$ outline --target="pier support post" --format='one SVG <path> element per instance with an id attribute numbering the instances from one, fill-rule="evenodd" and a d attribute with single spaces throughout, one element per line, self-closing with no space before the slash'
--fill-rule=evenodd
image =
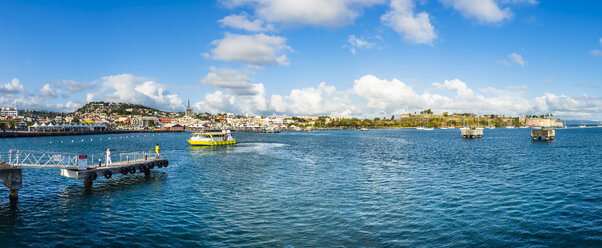
<path id="1" fill-rule="evenodd" d="M 3 166 L 0 166 L 0 178 L 2 182 L 9 190 L 9 199 L 12 201 L 17 200 L 18 196 L 18 190 L 22 188 L 22 169 L 17 167 L 11 167 L 4 164 L 0 163 Z"/>
<path id="2" fill-rule="evenodd" d="M 144 172 L 145 178 L 150 178 L 150 168 L 147 168 Z"/>
<path id="3" fill-rule="evenodd" d="M 9 192 L 9 197 L 10 201 L 14 201 L 18 200 L 18 189 L 10 189 Z"/>
<path id="4" fill-rule="evenodd" d="M 93 183 L 93 180 L 91 178 L 88 178 L 84 179 L 84 187 L 89 188 L 91 188 Z"/>

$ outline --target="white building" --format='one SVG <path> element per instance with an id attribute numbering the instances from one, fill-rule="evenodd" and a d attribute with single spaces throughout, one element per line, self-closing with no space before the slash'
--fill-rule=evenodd
<path id="1" fill-rule="evenodd" d="M 15 108 L 11 108 L 7 107 L 6 108 L 2 108 L 0 111 L 0 116 L 5 117 L 17 117 L 18 115 L 18 111 L 16 107 Z"/>

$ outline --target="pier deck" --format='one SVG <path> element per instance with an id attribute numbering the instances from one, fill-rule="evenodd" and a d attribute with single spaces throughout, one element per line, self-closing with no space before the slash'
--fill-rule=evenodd
<path id="1" fill-rule="evenodd" d="M 555 134 L 555 130 L 553 129 L 541 129 L 539 130 L 531 130 L 531 136 L 534 141 L 539 140 L 539 141 L 543 141 L 554 140 Z"/>
<path id="2" fill-rule="evenodd" d="M 169 163 L 167 159 L 156 157 L 150 148 L 146 150 L 120 152 L 111 156 L 117 160 L 115 163 L 108 163 L 106 154 L 95 154 L 90 156 L 71 153 L 48 152 L 34 151 L 12 150 L 8 153 L 4 153 L 0 154 L 0 178 L 5 186 L 10 189 L 9 199 L 16 200 L 18 196 L 18 190 L 22 188 L 22 168 L 39 168 L 60 169 L 60 175 L 73 179 L 84 180 L 84 186 L 91 187 L 93 181 L 100 177 L 104 177 L 108 179 L 115 175 L 122 174 L 122 175 L 133 174 L 137 172 L 144 173 L 146 177 L 150 177 L 150 171 L 156 167 L 159 168 L 167 167 Z"/>
<path id="3" fill-rule="evenodd" d="M 461 133 L 463 137 L 463 138 L 467 139 L 482 138 L 483 134 L 483 129 L 474 129 L 470 128 L 472 129 L 461 129 Z"/>

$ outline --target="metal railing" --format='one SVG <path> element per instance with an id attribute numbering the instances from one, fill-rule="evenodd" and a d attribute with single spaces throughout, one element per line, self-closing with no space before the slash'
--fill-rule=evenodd
<path id="1" fill-rule="evenodd" d="M 77 169 L 80 162 L 80 154 L 57 152 L 32 151 L 28 150 L 11 150 L 7 153 L 0 153 L 0 164 L 5 163 L 11 166 L 26 167 L 50 168 L 73 169 Z M 157 159 L 154 149 L 146 149 L 142 150 L 124 151 L 111 153 L 111 163 L 107 163 L 107 157 L 106 153 L 87 155 L 87 158 L 82 159 L 86 161 L 86 168 L 109 167 L 112 165 L 117 165 L 126 163 L 139 162 L 148 160 Z"/>
<path id="2" fill-rule="evenodd" d="M 12 166 L 29 167 L 52 168 L 77 168 L 77 164 L 78 154 L 71 153 L 55 152 L 34 151 L 28 150 L 11 150 L 7 153 L 0 153 L 0 161 L 7 163 Z"/>
<path id="3" fill-rule="evenodd" d="M 111 164 L 107 159 L 107 154 L 103 153 L 88 155 L 88 166 L 97 167 L 109 167 L 112 165 L 141 161 L 144 161 L 157 158 L 156 157 L 154 149 L 147 149 L 143 150 L 126 151 L 116 152 L 111 152 Z"/>

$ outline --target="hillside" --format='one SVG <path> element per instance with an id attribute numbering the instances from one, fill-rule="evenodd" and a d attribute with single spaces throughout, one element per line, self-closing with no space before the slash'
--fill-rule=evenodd
<path id="1" fill-rule="evenodd" d="M 121 103 L 103 102 L 90 102 L 74 112 L 75 114 L 96 113 L 103 113 L 108 115 L 112 114 L 127 115 L 146 115 L 163 112 L 154 108 L 153 108 L 138 104 Z"/>

